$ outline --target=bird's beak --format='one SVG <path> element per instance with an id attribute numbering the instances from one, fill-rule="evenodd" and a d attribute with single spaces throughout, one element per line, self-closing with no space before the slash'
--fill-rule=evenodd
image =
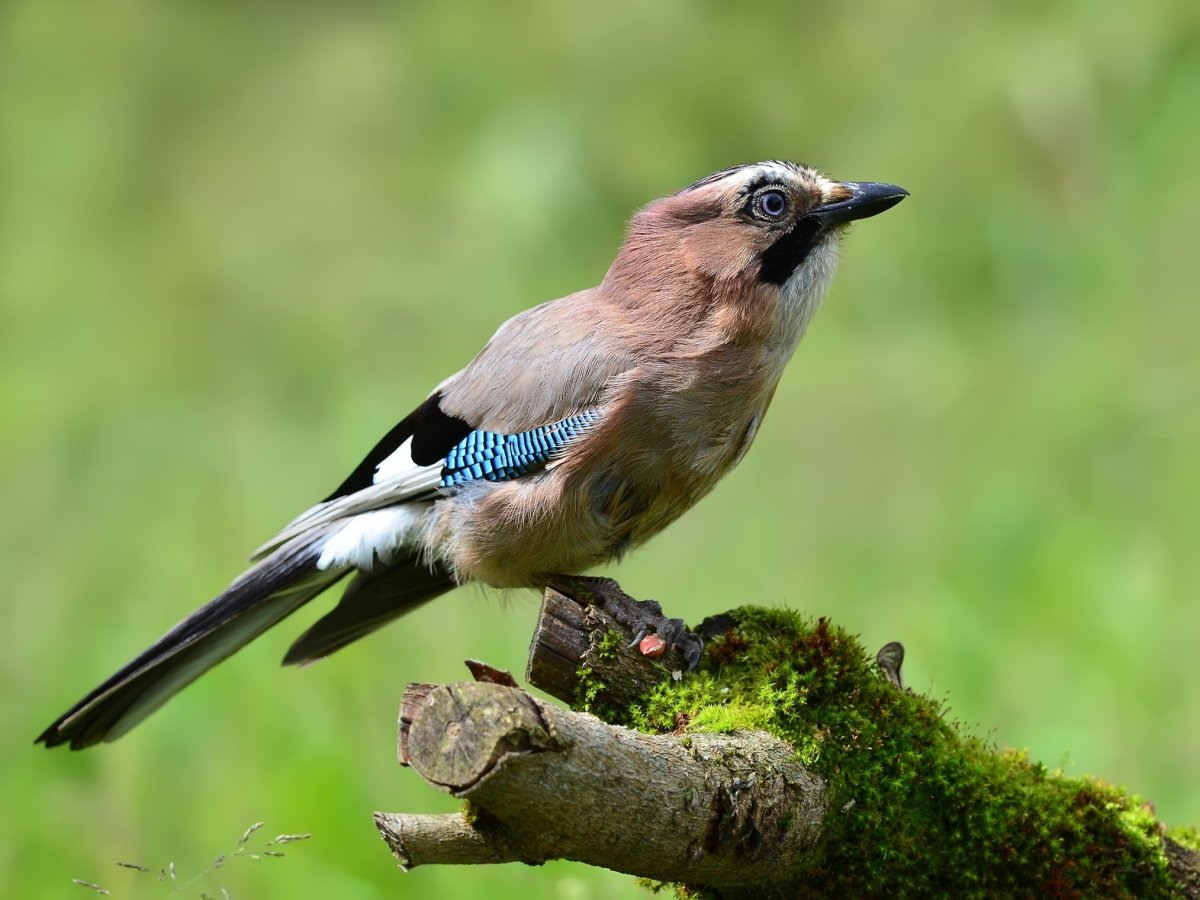
<path id="1" fill-rule="evenodd" d="M 815 219 L 821 226 L 826 228 L 873 216 L 883 212 L 900 202 L 908 193 L 905 189 L 891 184 L 868 182 L 841 182 L 840 187 L 850 195 L 842 200 L 817 206 L 806 214 L 806 218 Z"/>

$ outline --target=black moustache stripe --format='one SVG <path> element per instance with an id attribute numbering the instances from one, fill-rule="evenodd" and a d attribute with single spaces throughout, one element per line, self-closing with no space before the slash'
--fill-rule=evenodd
<path id="1" fill-rule="evenodd" d="M 758 280 L 762 282 L 782 286 L 799 266 L 803 264 L 815 245 L 820 232 L 820 226 L 815 220 L 806 218 L 801 220 L 762 253 Z"/>

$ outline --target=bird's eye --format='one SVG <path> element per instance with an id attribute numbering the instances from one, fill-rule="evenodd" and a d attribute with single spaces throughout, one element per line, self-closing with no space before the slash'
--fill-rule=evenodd
<path id="1" fill-rule="evenodd" d="M 776 219 L 783 215 L 787 208 L 788 202 L 784 193 L 778 190 L 767 190 L 757 196 L 756 201 L 757 211 L 766 218 Z"/>

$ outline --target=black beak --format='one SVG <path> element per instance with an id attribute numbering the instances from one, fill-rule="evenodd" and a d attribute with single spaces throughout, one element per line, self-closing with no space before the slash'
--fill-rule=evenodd
<path id="1" fill-rule="evenodd" d="M 816 207 L 807 213 L 805 217 L 815 219 L 821 226 L 826 228 L 873 216 L 890 209 L 909 194 L 906 190 L 896 185 L 870 182 L 845 182 L 840 185 L 850 191 L 850 196 L 846 199 Z"/>

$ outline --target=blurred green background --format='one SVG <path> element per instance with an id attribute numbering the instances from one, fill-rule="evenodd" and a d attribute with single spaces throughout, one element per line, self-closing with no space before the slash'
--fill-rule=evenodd
<path id="1" fill-rule="evenodd" d="M 627 588 L 693 620 L 743 602 L 786 604 L 834 617 L 874 647 L 898 638 L 908 646 L 907 681 L 948 699 L 959 719 L 1050 764 L 1100 775 L 1144 794 L 1169 823 L 1200 823 L 1200 551 L 1200 312 L 1196 290 L 1200 197 L 1200 6 L 1194 3 L 820 4 L 709 3 L 268 5 L 12 0 L 0 7 L 0 551 L 7 594 L 3 607 L 0 881 L 8 897 L 81 896 L 71 877 L 97 881 L 122 897 L 164 897 L 169 887 L 112 865 L 119 858 L 194 874 L 252 823 L 315 835 L 283 859 L 235 862 L 187 893 L 365 898 L 404 896 L 639 897 L 631 879 L 574 865 L 399 872 L 372 828 L 370 811 L 455 808 L 394 762 L 394 723 L 404 682 L 463 678 L 467 655 L 520 672 L 537 602 L 465 589 L 308 671 L 276 665 L 291 638 L 328 603 L 318 602 L 205 678 L 122 741 L 81 754 L 47 753 L 29 742 L 57 713 L 239 572 L 248 551 L 340 480 L 369 446 L 517 310 L 600 280 L 634 208 L 722 166 L 769 157 L 801 158 L 843 178 L 897 181 L 913 198 L 850 236 L 839 275 L 746 462 L 694 511 L 615 570 Z"/>

